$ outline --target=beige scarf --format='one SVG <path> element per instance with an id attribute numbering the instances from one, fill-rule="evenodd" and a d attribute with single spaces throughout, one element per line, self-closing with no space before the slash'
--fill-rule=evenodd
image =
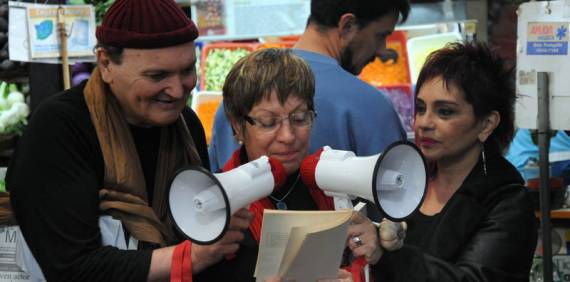
<path id="1" fill-rule="evenodd" d="M 152 208 L 149 206 L 144 176 L 137 151 L 128 124 L 116 99 L 103 82 L 99 70 L 95 68 L 84 90 L 85 98 L 97 135 L 103 155 L 105 166 L 105 173 L 103 186 L 99 193 L 100 199 L 100 208 L 103 213 L 111 215 L 121 221 L 132 237 L 141 241 L 157 243 L 163 246 L 173 244 L 176 240 L 173 225 L 168 215 L 167 197 L 166 193 L 169 182 L 176 170 L 186 165 L 201 165 L 200 159 L 184 119 L 181 114 L 175 123 L 162 128 L 161 134 Z"/>

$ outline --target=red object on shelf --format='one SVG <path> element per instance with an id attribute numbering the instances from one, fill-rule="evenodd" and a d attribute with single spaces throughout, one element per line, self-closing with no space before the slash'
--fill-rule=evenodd
<path id="1" fill-rule="evenodd" d="M 200 67 L 201 71 L 200 80 L 200 87 L 202 90 L 206 90 L 206 71 L 207 73 L 206 64 L 206 60 L 208 55 L 210 51 L 217 49 L 231 49 L 229 50 L 244 49 L 253 52 L 256 48 L 257 43 L 246 43 L 224 42 L 216 42 L 218 43 L 205 44 L 202 50 L 201 57 Z"/>
<path id="2" fill-rule="evenodd" d="M 557 189 L 561 189 L 564 187 L 563 182 L 563 178 L 561 177 L 550 177 L 548 186 L 552 189 L 550 190 Z M 532 178 L 534 179 L 529 179 L 527 182 L 527 187 L 532 190 L 538 191 L 540 188 L 540 179 L 538 178 Z"/>
<path id="3" fill-rule="evenodd" d="M 292 48 L 296 42 L 297 41 L 275 41 L 273 42 L 270 41 L 266 42 L 257 44 L 256 49 L 269 48 Z"/>
<path id="4" fill-rule="evenodd" d="M 282 41 L 286 41 L 285 42 L 289 41 L 292 42 L 296 42 L 300 39 L 301 35 L 290 35 L 288 36 L 281 36 L 278 38 Z"/>
<path id="5" fill-rule="evenodd" d="M 407 84 L 411 83 L 411 79 L 407 49 L 407 42 L 406 33 L 403 31 L 394 31 L 386 40 L 386 48 L 390 48 L 396 50 L 398 53 L 398 58 L 396 64 L 391 60 L 385 63 L 381 62 L 378 58 L 376 59 L 365 67 L 359 77 L 363 80 L 371 84 L 376 87 L 381 87 L 394 85 Z"/>

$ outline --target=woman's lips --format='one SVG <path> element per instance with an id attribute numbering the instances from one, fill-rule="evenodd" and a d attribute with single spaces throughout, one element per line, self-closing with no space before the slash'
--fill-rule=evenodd
<path id="1" fill-rule="evenodd" d="M 438 143 L 440 143 L 436 140 L 431 138 L 423 137 L 424 138 L 420 138 L 420 144 L 423 146 L 430 147 L 436 145 Z"/>
<path id="2" fill-rule="evenodd" d="M 288 152 L 276 153 L 271 154 L 272 156 L 273 157 L 274 157 L 281 160 L 282 161 L 289 161 L 294 160 L 297 154 L 297 151 L 292 151 Z"/>

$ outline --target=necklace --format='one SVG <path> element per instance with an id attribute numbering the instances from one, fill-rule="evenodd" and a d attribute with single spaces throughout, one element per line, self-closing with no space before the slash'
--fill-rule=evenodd
<path id="1" fill-rule="evenodd" d="M 270 195 L 269 196 L 272 200 L 276 201 L 276 205 L 277 209 L 282 210 L 287 210 L 287 206 L 285 202 L 283 202 L 293 190 L 298 181 L 300 177 L 300 173 L 298 173 L 298 174 L 295 181 L 289 188 L 288 192 L 280 199 L 275 198 L 274 196 Z"/>

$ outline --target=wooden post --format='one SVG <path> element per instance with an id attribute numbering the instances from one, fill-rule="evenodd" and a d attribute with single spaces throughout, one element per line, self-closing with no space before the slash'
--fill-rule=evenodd
<path id="1" fill-rule="evenodd" d="M 60 42 L 60 53 L 62 61 L 62 72 L 63 76 L 64 88 L 66 90 L 70 88 L 70 78 L 69 63 L 67 49 L 67 34 L 65 20 L 65 10 L 61 5 L 58 9 L 58 15 L 57 19 Z"/>

